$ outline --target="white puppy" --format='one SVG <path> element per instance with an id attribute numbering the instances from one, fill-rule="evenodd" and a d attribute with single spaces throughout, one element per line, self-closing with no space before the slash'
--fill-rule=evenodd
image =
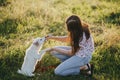
<path id="1" fill-rule="evenodd" d="M 19 71 L 17 72 L 26 76 L 30 76 L 30 77 L 34 76 L 33 71 L 34 73 L 35 67 L 35 66 L 38 60 L 42 60 L 41 59 L 43 55 L 48 49 L 40 51 L 40 54 L 39 51 L 42 47 L 42 46 L 45 41 L 45 37 L 41 38 L 36 38 L 33 42 L 31 46 L 26 50 L 26 55 L 25 53 L 24 61 L 22 65 L 21 70 L 17 70 Z"/>

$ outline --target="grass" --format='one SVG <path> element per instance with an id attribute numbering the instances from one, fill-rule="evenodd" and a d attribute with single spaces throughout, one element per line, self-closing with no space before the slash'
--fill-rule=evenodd
<path id="1" fill-rule="evenodd" d="M 119 6 L 120 2 L 119 0 L 91 0 L 93 1 L 85 0 L 50 0 L 51 1 L 45 0 L 34 0 L 36 1 L 30 0 L 0 0 L 0 80 L 54 80 L 106 80 L 119 80 L 120 76 L 119 74 L 120 72 L 120 66 L 120 36 L 120 10 Z M 82 20 L 90 24 L 90 29 L 95 41 L 95 49 L 91 63 L 95 64 L 95 68 L 93 77 L 87 77 L 83 75 L 62 77 L 54 75 L 54 68 L 48 70 L 44 72 L 40 72 L 40 68 L 35 72 L 41 74 L 39 75 L 34 76 L 36 77 L 31 78 L 17 74 L 16 71 L 21 67 L 25 53 L 25 51 L 29 46 L 34 38 L 44 36 L 50 33 L 54 35 L 67 35 L 67 31 L 65 27 L 65 21 L 68 16 L 73 15 L 71 14 L 75 14 L 79 15 Z M 60 61 L 49 54 L 46 54 L 43 59 L 41 64 L 39 63 L 38 62 L 38 66 L 45 67 L 58 64 Z M 68 45 L 68 44 L 55 41 L 50 40 L 52 41 L 48 41 L 44 44 L 43 49 L 46 48 L 55 46 L 60 45 Z"/>

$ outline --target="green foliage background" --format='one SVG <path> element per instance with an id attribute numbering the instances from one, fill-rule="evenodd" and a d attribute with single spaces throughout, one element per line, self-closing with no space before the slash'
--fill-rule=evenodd
<path id="1" fill-rule="evenodd" d="M 0 0 L 0 80 L 68 80 L 119 80 L 120 76 L 120 23 L 120 5 L 119 7 L 120 1 L 118 0 Z M 21 67 L 25 53 L 25 51 L 29 46 L 34 38 L 39 37 L 45 36 L 50 33 L 54 35 L 67 35 L 67 31 L 65 25 L 65 21 L 68 16 L 73 15 L 71 14 L 75 14 L 79 16 L 85 22 L 89 23 L 91 32 L 94 38 L 95 44 L 95 49 L 91 63 L 95 64 L 95 68 L 93 77 L 85 77 L 84 75 L 72 76 L 62 77 L 54 75 L 53 71 L 55 70 L 51 69 L 50 70 L 43 73 L 38 71 L 37 73 L 40 73 L 40 76 L 36 75 L 34 78 L 30 78 L 17 74 L 17 70 Z M 59 60 L 48 54 L 46 54 L 43 59 L 42 65 L 43 67 L 56 64 L 59 63 Z M 51 41 L 47 41 L 43 47 L 43 49 L 50 47 L 61 45 L 68 45 L 65 43 L 63 43 L 55 41 L 49 40 Z"/>

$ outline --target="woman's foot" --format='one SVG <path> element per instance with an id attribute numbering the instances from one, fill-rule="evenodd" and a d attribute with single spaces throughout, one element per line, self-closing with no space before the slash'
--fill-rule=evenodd
<path id="1" fill-rule="evenodd" d="M 93 74 L 93 68 L 94 68 L 93 64 L 87 64 L 87 70 L 88 70 L 86 74 L 88 76 L 92 76 Z"/>
<path id="2" fill-rule="evenodd" d="M 79 68 L 82 70 L 83 74 L 87 75 L 88 76 L 92 76 L 93 74 L 93 68 L 94 68 L 93 64 L 89 64 L 88 62 L 88 64 L 82 67 Z"/>

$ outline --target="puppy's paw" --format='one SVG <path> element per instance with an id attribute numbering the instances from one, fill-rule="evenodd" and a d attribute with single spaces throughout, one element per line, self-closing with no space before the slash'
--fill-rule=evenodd
<path id="1" fill-rule="evenodd" d="M 36 75 L 32 73 L 25 76 L 31 77 L 34 77 Z"/>
<path id="2" fill-rule="evenodd" d="M 17 72 L 17 73 L 22 74 L 23 74 L 21 70 L 19 68 Z"/>

